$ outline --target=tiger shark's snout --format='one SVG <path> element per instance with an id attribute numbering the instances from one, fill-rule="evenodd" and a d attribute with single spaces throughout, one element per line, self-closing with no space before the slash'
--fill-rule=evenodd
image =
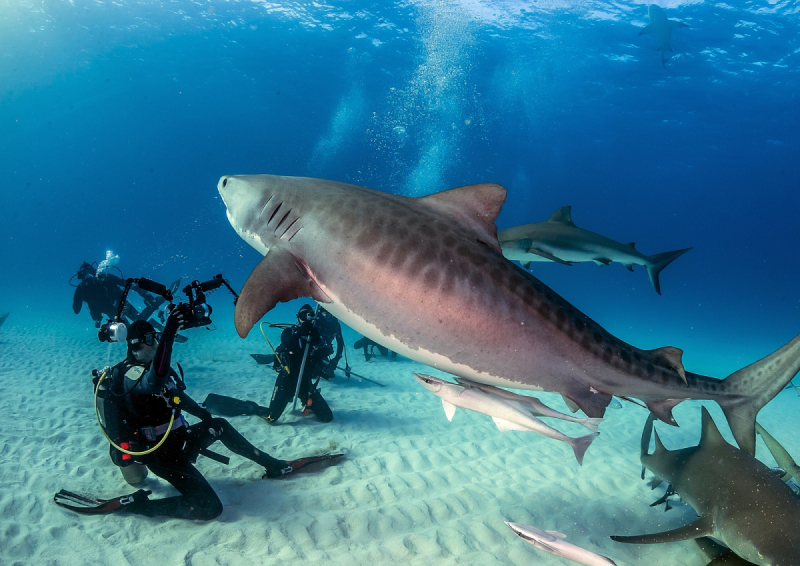
<path id="1" fill-rule="evenodd" d="M 433 377 L 425 374 L 414 373 L 415 378 L 420 382 L 420 384 L 428 390 L 435 394 L 441 390 L 443 381 Z"/>

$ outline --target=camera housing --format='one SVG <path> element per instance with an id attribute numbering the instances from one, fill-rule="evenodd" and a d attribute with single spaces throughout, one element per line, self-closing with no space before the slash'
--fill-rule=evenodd
<path id="1" fill-rule="evenodd" d="M 112 342 L 110 343 L 124 342 L 127 337 L 127 328 L 125 323 L 113 320 L 101 325 L 101 326 L 98 332 L 98 339 L 102 342 Z"/>

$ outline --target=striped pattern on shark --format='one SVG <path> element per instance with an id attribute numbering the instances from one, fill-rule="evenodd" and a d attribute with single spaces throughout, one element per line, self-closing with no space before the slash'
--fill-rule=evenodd
<path id="1" fill-rule="evenodd" d="M 575 263 L 592 261 L 601 266 L 615 262 L 620 263 L 633 272 L 633 265 L 641 265 L 645 267 L 653 287 L 660 296 L 659 274 L 669 264 L 692 248 L 646 256 L 637 250 L 634 243 L 623 244 L 606 237 L 576 226 L 571 219 L 571 206 L 562 206 L 547 221 L 523 225 L 498 231 L 498 240 L 504 256 L 511 260 L 519 261 L 525 269 L 529 268 L 531 262 L 550 261 L 568 265 Z"/>
<path id="2" fill-rule="evenodd" d="M 243 287 L 234 316 L 238 334 L 245 338 L 255 323 L 278 303 L 309 296 L 351 328 L 403 356 L 475 382 L 514 389 L 551 391 L 568 397 L 590 417 L 601 418 L 613 395 L 640 399 L 663 421 L 676 425 L 670 411 L 684 399 L 712 399 L 722 407 L 740 447 L 752 453 L 755 445 L 754 416 L 800 369 L 800 335 L 771 355 L 723 380 L 684 371 L 681 350 L 671 347 L 643 350 L 618 339 L 526 271 L 502 256 L 494 223 L 505 200 L 506 189 L 493 183 L 458 188 L 415 199 L 328 180 L 263 175 L 222 177 L 217 185 L 231 223 L 238 234 L 264 256 Z"/>

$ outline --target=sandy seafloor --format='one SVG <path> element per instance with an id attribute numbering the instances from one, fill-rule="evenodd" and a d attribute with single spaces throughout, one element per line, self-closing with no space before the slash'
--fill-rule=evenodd
<path id="1" fill-rule="evenodd" d="M 608 535 L 643 533 L 674 528 L 696 517 L 691 508 L 680 502 L 669 512 L 647 506 L 664 492 L 663 486 L 654 491 L 640 478 L 639 441 L 646 412 L 630 404 L 607 412 L 600 436 L 588 450 L 583 467 L 578 466 L 568 445 L 529 432 L 499 432 L 488 417 L 459 410 L 450 424 L 439 401 L 412 378 L 414 370 L 443 375 L 407 359 L 366 361 L 351 348 L 358 335 L 346 328 L 345 335 L 353 371 L 386 384 L 385 388 L 339 374 L 333 382 L 322 384 L 322 393 L 334 410 L 335 420 L 325 426 L 311 417 L 285 415 L 275 427 L 254 416 L 229 419 L 248 439 L 277 457 L 288 459 L 339 449 L 347 458 L 338 465 L 275 480 L 261 480 L 262 468 L 233 454 L 229 467 L 201 457 L 197 464 L 221 498 L 225 510 L 217 520 L 206 522 L 144 517 L 121 513 L 98 517 L 81 516 L 55 506 L 51 497 L 61 488 L 108 498 L 133 491 L 109 459 L 107 445 L 94 418 L 90 369 L 113 364 L 124 356 L 124 346 L 99 343 L 86 311 L 75 317 L 68 308 L 49 309 L 33 304 L 6 302 L 0 310 L 12 312 L 0 333 L 0 564 L 228 565 L 287 564 L 371 565 L 382 564 L 573 564 L 533 548 L 505 527 L 504 519 L 564 533 L 568 541 L 611 557 L 619 564 L 702 565 L 708 562 L 692 542 L 646 546 L 624 545 L 609 540 Z M 215 296 L 217 330 L 191 329 L 189 343 L 177 346 L 174 359 L 184 366 L 189 394 L 200 402 L 212 391 L 267 405 L 276 374 L 253 361 L 249 354 L 269 352 L 258 330 L 242 341 L 233 330 L 231 308 L 221 308 Z M 783 392 L 760 413 L 759 421 L 796 457 L 800 457 L 800 441 L 795 434 L 800 397 L 792 390 Z M 657 425 L 668 449 L 696 444 L 699 436 L 700 402 L 685 402 L 674 411 L 681 428 Z M 273 322 L 291 322 L 299 303 L 281 306 L 267 317 Z M 175 493 L 169 485 L 151 476 L 146 484 L 156 498 Z M 577 425 L 548 420 L 574 437 L 589 431 Z M 540 398 L 558 410 L 567 410 L 559 396 L 539 393 Z M 730 435 L 716 404 L 706 403 L 728 439 Z M 771 466 L 775 464 L 759 439 L 759 457 Z M 229 455 L 220 443 L 211 448 Z M 692 344 L 673 344 L 689 350 Z"/>

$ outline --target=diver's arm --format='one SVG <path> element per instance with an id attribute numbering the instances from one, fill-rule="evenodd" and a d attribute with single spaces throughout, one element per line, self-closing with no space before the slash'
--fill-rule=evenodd
<path id="1" fill-rule="evenodd" d="M 344 346 L 344 341 L 341 326 L 337 324 L 337 331 L 334 337 L 337 343 L 336 352 L 334 357 L 337 361 L 341 359 Z"/>
<path id="2" fill-rule="evenodd" d="M 189 308 L 187 304 L 180 304 L 171 312 L 167 320 L 153 361 L 142 379 L 143 392 L 148 393 L 161 390 L 170 375 L 171 363 L 171 356 L 175 338 L 184 323 L 184 317 L 189 313 Z"/>
<path id="3" fill-rule="evenodd" d="M 203 421 L 205 421 L 213 418 L 212 414 L 206 409 L 202 407 L 197 403 L 184 391 L 179 391 L 177 394 L 180 400 L 180 407 L 182 411 L 201 419 Z"/>

